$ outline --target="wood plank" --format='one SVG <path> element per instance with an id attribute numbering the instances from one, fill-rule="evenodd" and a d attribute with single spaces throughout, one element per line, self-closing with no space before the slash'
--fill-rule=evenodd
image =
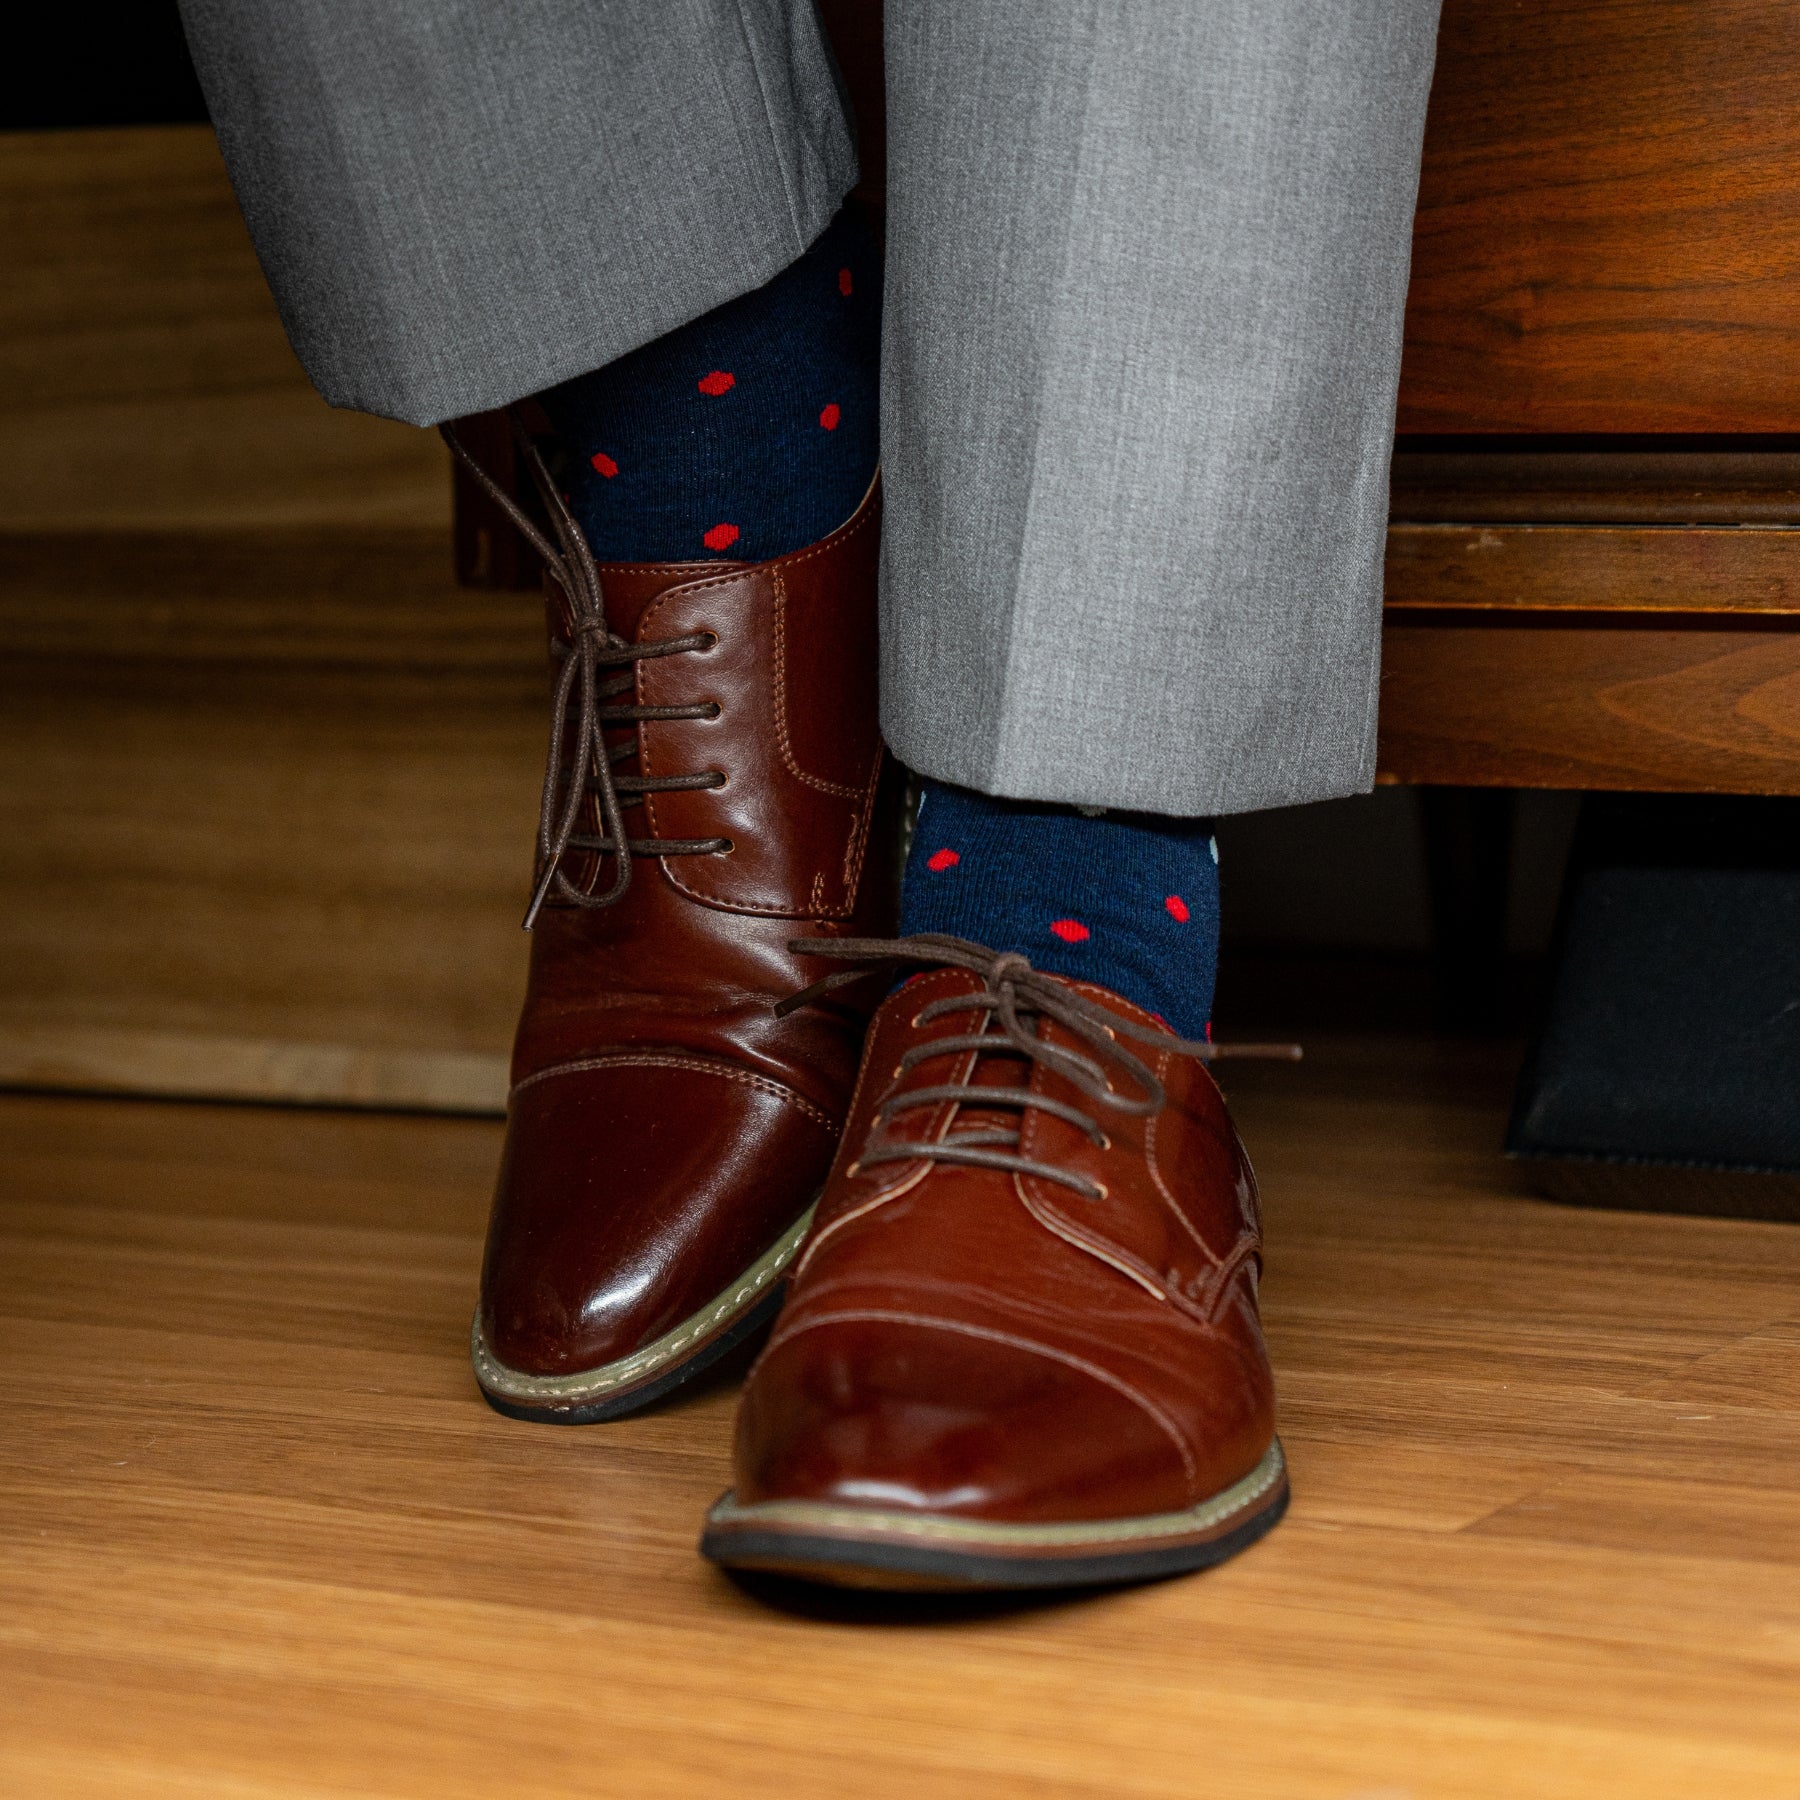
<path id="1" fill-rule="evenodd" d="M 1396 523 L 1387 532 L 1386 605 L 1390 613 L 1419 609 L 1557 613 L 1567 611 L 1644 614 L 1800 616 L 1800 530 L 1747 527 L 1710 528 Z"/>
<path id="2" fill-rule="evenodd" d="M 243 533 L 0 534 L 0 1038 L 0 1079 L 75 1086 L 380 1104 L 494 1106 L 522 982 L 526 940 L 520 931 L 547 714 L 541 607 L 535 598 L 456 587 L 443 532 L 427 528 L 328 533 L 287 528 Z"/>
<path id="3" fill-rule="evenodd" d="M 305 1042 L 292 1038 L 247 1039 L 216 1036 L 193 1025 L 182 1031 L 155 1030 L 142 1025 L 43 1017 L 42 1006 L 0 1005 L 0 1087 L 92 1093 L 150 1094 L 183 1099 L 276 1100 L 293 1104 L 415 1109 L 448 1113 L 503 1115 L 509 1086 L 508 1059 L 503 1050 L 486 1052 Z M 130 1015 L 145 1008 L 142 995 L 128 992 L 66 997 L 63 1006 Z"/>
<path id="4" fill-rule="evenodd" d="M 112 530 L 94 534 L 0 529 L 0 656 L 135 671 L 139 681 L 154 682 L 158 669 L 212 670 L 221 683 L 232 669 L 412 672 L 420 677 L 502 671 L 520 686 L 548 693 L 542 604 L 537 595 L 467 592 L 454 583 L 446 534 L 437 527 L 304 525 L 222 529 Z"/>
<path id="5" fill-rule="evenodd" d="M 0 525 L 54 529 L 363 521 L 446 527 L 449 509 L 447 458 L 434 434 L 324 405 L 289 350 L 207 126 L 0 133 L 0 240 L 6 243 L 7 280 L 0 288 Z"/>
<path id="6" fill-rule="evenodd" d="M 1423 614 L 1415 624 L 1402 611 L 1384 630 L 1379 778 L 1391 782 L 1767 794 L 1800 794 L 1800 632 L 1550 623 L 1493 619 L 1448 625 Z"/>
<path id="7" fill-rule="evenodd" d="M 693 1554 L 697 1517 L 725 1479 L 732 1382 L 615 1426 L 557 1433 L 498 1418 L 475 1395 L 462 1348 L 498 1134 L 490 1123 L 38 1099 L 0 1101 L 0 1363 L 12 1401 L 0 1421 L 0 1786 L 24 1794 L 321 1799 L 331 1796 L 670 1795 L 1186 1800 L 1200 1786 L 1222 1800 L 1362 1800 L 1402 1794 L 1445 1800 L 1787 1799 L 1800 1785 L 1800 1620 L 1792 1575 L 1800 1517 L 1800 1413 L 1784 1389 L 1744 1406 L 1753 1362 L 1800 1328 L 1800 1232 L 1776 1226 L 1571 1211 L 1519 1197 L 1497 1149 L 1511 1071 L 1504 1051 L 1326 1039 L 1298 1066 L 1231 1070 L 1232 1098 L 1262 1173 L 1272 1248 L 1265 1294 L 1297 1494 L 1293 1515 L 1265 1544 L 1214 1574 L 1045 1606 L 808 1599 L 722 1580 Z"/>
<path id="8" fill-rule="evenodd" d="M 1391 467 L 1391 516 L 1397 522 L 1481 522 L 1699 525 L 1800 525 L 1800 457 L 1789 438 L 1690 439 L 1675 434 L 1659 440 L 1586 440 L 1547 436 L 1436 439 L 1416 436 L 1400 440 Z"/>
<path id="9" fill-rule="evenodd" d="M 1589 1545 L 1611 1551 L 1680 1557 L 1706 1541 L 1730 1540 L 1736 1551 L 1770 1565 L 1800 1566 L 1800 1536 L 1786 1507 L 1774 1503 L 1767 1487 L 1737 1487 L 1720 1481 L 1702 1484 L 1680 1479 L 1581 1473 L 1552 1481 L 1530 1495 L 1480 1519 L 1470 1529 L 1485 1535 Z M 1699 1421 L 1705 1415 L 1683 1415 Z"/>
<path id="10" fill-rule="evenodd" d="M 1426 140 L 1399 411 L 1406 432 L 1792 432 L 1800 428 L 1800 13 L 1779 0 L 1447 0 Z"/>

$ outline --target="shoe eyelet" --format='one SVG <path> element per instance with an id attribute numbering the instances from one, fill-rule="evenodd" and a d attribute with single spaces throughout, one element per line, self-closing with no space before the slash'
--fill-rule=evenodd
<path id="1" fill-rule="evenodd" d="M 853 1161 L 845 1170 L 845 1178 L 855 1178 L 862 1173 L 860 1161 Z"/>
<path id="2" fill-rule="evenodd" d="M 701 703 L 705 709 L 701 716 L 707 722 L 715 721 L 722 716 L 722 705 L 716 699 Z"/>
<path id="3" fill-rule="evenodd" d="M 717 791 L 729 785 L 729 778 L 727 772 L 721 769 L 714 768 L 705 771 L 711 778 L 705 791 Z"/>
<path id="4" fill-rule="evenodd" d="M 711 853 L 716 856 L 727 856 L 734 853 L 736 847 L 733 840 L 725 839 L 717 850 Z"/>
<path id="5" fill-rule="evenodd" d="M 897 1062 L 894 1067 L 889 1080 L 897 1082 L 902 1079 L 905 1073 L 905 1068 L 903 1063 Z"/>
<path id="6" fill-rule="evenodd" d="M 1093 1182 L 1093 1186 L 1098 1189 L 1097 1193 L 1089 1198 L 1096 1203 L 1109 1199 L 1110 1191 L 1106 1184 L 1101 1182 Z"/>
<path id="7" fill-rule="evenodd" d="M 1113 1148 L 1113 1141 L 1109 1134 L 1102 1131 L 1097 1147 L 1103 1153 L 1109 1151 Z"/>
<path id="8" fill-rule="evenodd" d="M 705 629 L 700 635 L 704 636 L 707 641 L 698 649 L 698 654 L 708 654 L 717 647 L 720 641 L 718 632 Z"/>

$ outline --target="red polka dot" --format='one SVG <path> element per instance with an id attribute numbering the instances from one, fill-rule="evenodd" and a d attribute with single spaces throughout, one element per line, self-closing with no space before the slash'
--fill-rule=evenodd
<path id="1" fill-rule="evenodd" d="M 710 396 L 721 396 L 735 386 L 735 377 L 731 373 L 715 369 L 702 377 L 697 385 L 700 392 Z"/>
<path id="2" fill-rule="evenodd" d="M 1090 938 L 1090 929 L 1075 919 L 1059 919 L 1051 923 L 1049 929 L 1057 937 L 1064 942 L 1074 944 Z"/>
<path id="3" fill-rule="evenodd" d="M 853 284 L 852 271 L 847 267 L 843 267 L 838 274 L 838 285 L 840 293 L 848 298 L 853 292 Z"/>
<path id="4" fill-rule="evenodd" d="M 618 474 L 618 466 L 615 460 L 603 452 L 597 452 L 590 458 L 591 466 L 603 477 L 610 479 Z"/>
<path id="5" fill-rule="evenodd" d="M 819 424 L 824 430 L 831 431 L 836 429 L 841 419 L 841 409 L 836 402 L 828 404 L 819 415 Z"/>
<path id="6" fill-rule="evenodd" d="M 959 853 L 946 847 L 936 851 L 927 859 L 927 867 L 934 872 L 942 872 L 957 865 L 960 861 Z"/>
<path id="7" fill-rule="evenodd" d="M 731 523 L 719 523 L 704 533 L 703 542 L 708 549 L 717 552 L 724 551 L 737 542 L 740 536 L 739 528 Z"/>
<path id="8" fill-rule="evenodd" d="M 1184 900 L 1179 895 L 1169 895 L 1164 902 L 1166 911 L 1178 922 L 1186 923 L 1190 917 L 1190 911 Z"/>

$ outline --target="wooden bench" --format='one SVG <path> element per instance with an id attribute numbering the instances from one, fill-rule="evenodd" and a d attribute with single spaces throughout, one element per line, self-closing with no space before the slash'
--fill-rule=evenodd
<path id="1" fill-rule="evenodd" d="M 1380 765 L 1387 782 L 1800 794 L 1800 198 L 1800 15 L 1784 0 L 1449 0 L 1427 133 L 1408 317 L 1389 545 Z"/>

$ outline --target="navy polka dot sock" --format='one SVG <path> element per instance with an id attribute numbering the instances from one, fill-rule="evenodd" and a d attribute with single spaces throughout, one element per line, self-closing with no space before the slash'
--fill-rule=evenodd
<path id="1" fill-rule="evenodd" d="M 570 505 L 596 557 L 603 561 L 768 560 L 824 538 L 854 512 L 876 467 L 881 270 L 877 241 L 861 218 L 846 210 L 807 253 L 770 282 L 594 372 L 536 396 L 558 432 Z"/>
<path id="2" fill-rule="evenodd" d="M 1096 982 L 1156 1014 L 1183 1038 L 1207 1036 L 1215 982 L 1220 918 L 1217 858 L 1210 823 L 1124 813 L 1089 814 L 1073 808 L 997 799 L 926 779 L 902 889 L 901 931 L 946 933 L 1027 956 L 1035 967 Z"/>

